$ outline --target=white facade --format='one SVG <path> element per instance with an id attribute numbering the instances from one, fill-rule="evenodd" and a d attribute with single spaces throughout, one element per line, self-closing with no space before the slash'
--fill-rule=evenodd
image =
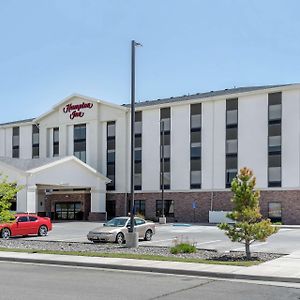
<path id="1" fill-rule="evenodd" d="M 257 186 L 262 189 L 271 189 L 268 185 L 268 94 L 282 92 L 281 137 L 281 185 L 274 189 L 300 189 L 300 84 L 243 89 L 203 94 L 188 96 L 176 99 L 171 98 L 164 101 L 151 101 L 138 104 L 136 110 L 142 112 L 142 178 L 141 193 L 160 192 L 160 108 L 170 107 L 171 114 L 170 143 L 170 192 L 213 191 L 226 191 L 225 179 L 226 175 L 226 99 L 238 98 L 238 110 L 237 169 L 246 166 L 252 168 L 257 178 Z M 128 193 L 130 185 L 129 179 L 130 171 L 130 109 L 126 106 L 120 106 L 80 95 L 72 95 L 59 103 L 50 111 L 33 120 L 0 125 L 0 157 L 12 158 L 13 154 L 13 145 L 12 141 L 13 127 L 19 127 L 19 159 L 32 159 L 32 125 L 39 124 L 39 158 L 53 158 L 53 128 L 59 128 L 59 157 L 74 155 L 74 125 L 86 124 L 86 164 L 104 176 L 108 176 L 107 155 L 108 151 L 107 124 L 115 121 L 115 188 L 108 193 Z M 191 189 L 190 181 L 191 167 L 191 105 L 201 103 L 201 189 Z M 19 204 L 20 210 L 34 211 L 34 204 L 29 204 L 36 191 L 28 181 L 27 200 Z M 69 165 L 68 169 L 62 170 L 55 174 L 48 168 L 42 183 L 46 185 L 48 176 L 67 177 L 74 171 Z M 105 188 L 82 181 L 83 185 L 91 188 L 92 200 L 98 193 L 104 193 Z M 102 194 L 102 202 L 92 201 L 91 211 L 101 211 L 105 209 L 105 195 Z M 66 111 L 69 104 L 78 105 L 84 103 L 90 106 Z M 24 184 L 24 177 L 11 176 Z M 10 170 L 2 167 L 2 171 L 10 175 Z"/>

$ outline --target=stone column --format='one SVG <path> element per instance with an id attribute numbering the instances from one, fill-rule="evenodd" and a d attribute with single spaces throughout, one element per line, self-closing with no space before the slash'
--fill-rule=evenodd
<path id="1" fill-rule="evenodd" d="M 106 216 L 107 218 L 106 211 L 106 191 L 92 188 L 91 191 L 91 211 L 89 215 L 89 221 L 106 221 Z"/>
<path id="2" fill-rule="evenodd" d="M 27 211 L 25 212 L 32 213 L 37 213 L 37 205 L 38 195 L 37 190 L 38 192 L 36 185 L 32 186 L 29 186 L 27 189 Z"/>

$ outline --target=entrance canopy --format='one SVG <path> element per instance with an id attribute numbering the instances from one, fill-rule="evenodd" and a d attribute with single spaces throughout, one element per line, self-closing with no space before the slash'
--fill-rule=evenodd
<path id="1" fill-rule="evenodd" d="M 9 181 L 16 181 L 18 185 L 22 185 L 23 189 L 17 194 L 17 212 L 24 212 L 35 213 L 40 212 L 41 201 L 38 191 L 42 188 L 47 189 L 68 188 L 66 189 L 76 188 L 89 189 L 91 194 L 91 212 L 102 213 L 106 212 L 105 203 L 106 185 L 111 180 L 101 174 L 97 171 L 74 156 L 68 156 L 61 158 L 29 159 L 7 158 L 0 157 L 0 172 L 4 175 L 8 176 Z"/>

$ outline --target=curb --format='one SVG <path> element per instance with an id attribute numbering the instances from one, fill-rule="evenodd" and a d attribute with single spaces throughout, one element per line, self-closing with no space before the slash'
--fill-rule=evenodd
<path id="1" fill-rule="evenodd" d="M 5 262 L 9 261 L 12 262 L 35 263 L 45 264 L 52 265 L 59 265 L 80 267 L 84 267 L 104 269 L 121 270 L 136 271 L 167 274 L 178 275 L 198 276 L 205 277 L 217 278 L 228 279 L 238 279 L 247 280 L 264 281 L 279 282 L 300 283 L 300 278 L 290 277 L 283 277 L 252 275 L 229 273 L 213 272 L 182 269 L 172 269 L 155 267 L 119 265 L 115 264 L 96 263 L 68 261 L 59 261 L 47 259 L 28 258 L 6 257 L 0 257 L 0 261 Z"/>

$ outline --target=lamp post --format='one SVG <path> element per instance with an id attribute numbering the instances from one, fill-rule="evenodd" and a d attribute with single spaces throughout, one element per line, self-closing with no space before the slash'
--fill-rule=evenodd
<path id="1" fill-rule="evenodd" d="M 138 233 L 134 229 L 134 172 L 134 167 L 135 159 L 134 150 L 135 144 L 134 146 L 135 138 L 135 47 L 142 45 L 132 40 L 131 45 L 131 181 L 130 179 L 131 202 L 130 221 L 130 225 L 126 239 L 126 246 L 130 248 L 136 248 L 138 245 Z"/>
<path id="2" fill-rule="evenodd" d="M 165 142 L 164 133 L 164 122 L 162 119 L 160 123 L 161 137 L 161 176 L 161 190 L 162 208 L 162 215 L 159 219 L 159 223 L 162 224 L 166 224 L 166 220 L 164 206 L 165 208 L 164 201 L 164 162 L 165 158 L 164 151 Z"/>

